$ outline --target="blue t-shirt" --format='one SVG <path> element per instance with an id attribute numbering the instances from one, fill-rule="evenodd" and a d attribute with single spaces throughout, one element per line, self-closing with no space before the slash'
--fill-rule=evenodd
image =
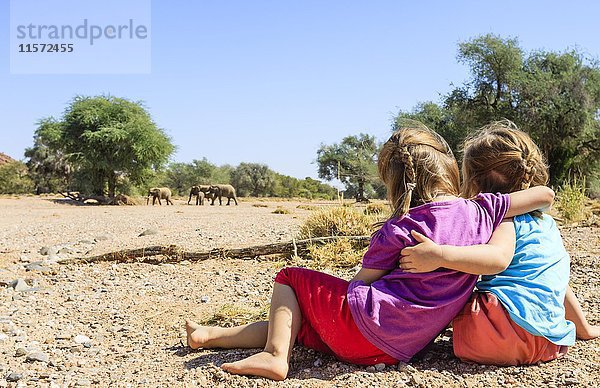
<path id="1" fill-rule="evenodd" d="M 477 285 L 478 290 L 491 292 L 496 295 L 508 312 L 512 320 L 532 335 L 545 337 L 554 344 L 568 346 L 573 345 L 575 341 L 575 325 L 565 319 L 564 300 L 569 278 L 570 266 L 570 259 L 565 249 L 558 229 L 552 217 L 545 214 L 539 219 L 527 214 L 514 217 L 516 235 L 516 247 L 514 257 L 506 270 L 496 275 L 485 275 Z"/>

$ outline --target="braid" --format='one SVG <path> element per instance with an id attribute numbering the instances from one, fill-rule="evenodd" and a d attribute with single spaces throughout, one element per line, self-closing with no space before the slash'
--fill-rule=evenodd
<path id="1" fill-rule="evenodd" d="M 399 148 L 400 156 L 405 168 L 405 175 L 407 183 L 415 183 L 416 177 L 414 168 L 413 159 L 406 145 L 401 145 Z"/>
<path id="2" fill-rule="evenodd" d="M 521 188 L 523 190 L 529 188 L 534 177 L 536 172 L 536 168 L 534 167 L 532 162 L 530 158 L 527 157 L 523 158 L 522 156 L 521 163 L 521 167 L 523 170 Z"/>
<path id="3" fill-rule="evenodd" d="M 413 160 L 412 156 L 407 145 L 399 144 L 398 152 L 399 152 L 400 159 L 404 166 L 404 176 L 405 190 L 403 195 L 398 199 L 398 203 L 396 207 L 396 212 L 400 211 L 402 215 L 408 213 L 412 199 L 412 194 L 416 186 L 416 177 Z"/>

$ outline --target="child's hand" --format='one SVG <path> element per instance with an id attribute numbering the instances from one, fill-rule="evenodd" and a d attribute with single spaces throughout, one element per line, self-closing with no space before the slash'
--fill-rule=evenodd
<path id="1" fill-rule="evenodd" d="M 443 258 L 443 251 L 442 247 L 420 233 L 412 229 L 411 233 L 413 237 L 418 243 L 417 245 L 404 248 L 401 252 L 402 256 L 399 263 L 400 268 L 407 272 L 416 273 L 431 272 L 442 266 Z"/>

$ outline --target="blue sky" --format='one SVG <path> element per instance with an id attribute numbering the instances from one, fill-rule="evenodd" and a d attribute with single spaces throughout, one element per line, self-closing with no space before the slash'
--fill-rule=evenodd
<path id="1" fill-rule="evenodd" d="M 276 171 L 301 178 L 306 176 L 317 177 L 316 151 L 321 143 L 329 144 L 340 141 L 346 135 L 366 132 L 383 141 L 389 134 L 391 118 L 401 109 L 408 110 L 421 101 L 434 100 L 468 78 L 467 69 L 456 62 L 457 43 L 482 34 L 493 33 L 506 37 L 518 37 L 524 49 L 562 50 L 576 47 L 596 58 L 600 57 L 600 26 L 597 19 L 600 14 L 600 2 L 592 1 L 451 1 L 234 1 L 151 1 L 151 74 L 97 75 L 10 75 L 9 59 L 9 1 L 0 0 L 0 110 L 0 151 L 21 160 L 24 149 L 31 145 L 36 121 L 45 116 L 59 116 L 73 96 L 106 94 L 144 101 L 157 124 L 167 132 L 178 148 L 172 160 L 186 162 L 205 157 L 214 164 L 265 163 Z"/>

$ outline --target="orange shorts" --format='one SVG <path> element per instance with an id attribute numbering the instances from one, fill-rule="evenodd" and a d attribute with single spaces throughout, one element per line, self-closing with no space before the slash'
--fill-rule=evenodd
<path id="1" fill-rule="evenodd" d="M 554 344 L 542 336 L 534 336 L 515 323 L 494 294 L 483 292 L 475 292 L 463 309 L 453 321 L 453 345 L 455 355 L 463 361 L 497 365 L 512 365 L 533 364 L 557 359 L 567 353 L 568 347 Z"/>

